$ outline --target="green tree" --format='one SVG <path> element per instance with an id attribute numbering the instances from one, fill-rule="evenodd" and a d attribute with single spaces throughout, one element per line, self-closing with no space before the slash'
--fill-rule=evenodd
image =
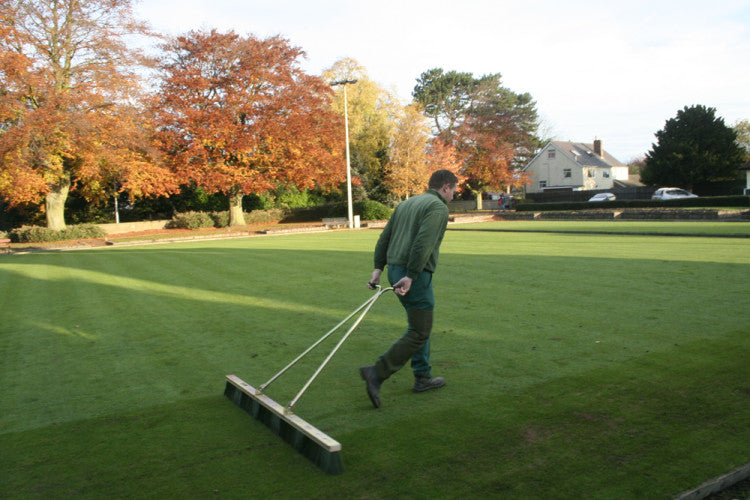
<path id="1" fill-rule="evenodd" d="M 657 142 L 647 154 L 645 164 L 641 172 L 641 181 L 649 185 L 667 185 L 680 187 L 692 190 L 712 182 L 730 180 L 736 177 L 738 167 L 743 163 L 744 155 L 742 148 L 738 145 L 736 132 L 726 125 L 721 117 L 716 117 L 716 109 L 700 105 L 695 105 L 678 111 L 676 117 L 667 120 L 664 128 L 656 133 Z"/>
<path id="2" fill-rule="evenodd" d="M 454 133 L 464 121 L 467 111 L 472 105 L 478 83 L 471 73 L 451 71 L 447 72 L 440 68 L 434 68 L 422 73 L 418 79 L 412 94 L 414 101 L 422 105 L 426 116 L 433 120 L 437 136 L 445 143 L 454 143 Z"/>

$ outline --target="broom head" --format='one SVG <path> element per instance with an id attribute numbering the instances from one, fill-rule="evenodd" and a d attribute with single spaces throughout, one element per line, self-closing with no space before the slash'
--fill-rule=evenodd
<path id="1" fill-rule="evenodd" d="M 284 407 L 260 392 L 234 375 L 226 375 L 227 380 L 224 394 L 238 406 L 271 429 L 276 434 L 328 474 L 338 474 L 343 472 L 343 465 L 341 457 L 341 444 L 314 426 L 292 413 L 286 414 Z"/>

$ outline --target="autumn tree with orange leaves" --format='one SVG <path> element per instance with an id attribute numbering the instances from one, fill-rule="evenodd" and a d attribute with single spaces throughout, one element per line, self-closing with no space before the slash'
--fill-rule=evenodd
<path id="1" fill-rule="evenodd" d="M 459 156 L 455 146 L 446 143 L 438 137 L 433 137 L 428 144 L 426 157 L 428 169 L 431 172 L 443 169 L 449 170 L 455 174 L 459 181 L 459 185 L 465 181 L 463 173 L 463 162 Z"/>
<path id="2" fill-rule="evenodd" d="M 134 20 L 130 0 L 4 0 L 0 5 L 0 193 L 11 205 L 43 202 L 49 229 L 65 228 L 64 207 L 70 189 L 79 189 L 90 202 L 123 190 L 136 197 L 153 194 L 167 194 L 174 184 L 168 171 L 159 167 L 149 140 L 148 123 L 134 104 L 142 91 L 136 69 L 148 61 L 137 51 L 130 49 L 125 41 L 131 35 L 150 35 L 148 27 Z"/>
<path id="3" fill-rule="evenodd" d="M 332 91 L 321 79 L 304 73 L 298 65 L 304 51 L 279 36 L 261 39 L 251 35 L 243 37 L 233 32 L 222 33 L 212 30 L 190 32 L 172 40 L 163 47 L 166 55 L 162 61 L 163 79 L 154 108 L 159 126 L 158 137 L 160 146 L 176 175 L 184 182 L 192 181 L 210 193 L 222 192 L 230 198 L 230 225 L 243 225 L 242 200 L 245 194 L 266 192 L 280 185 L 294 185 L 300 189 L 311 188 L 329 189 L 337 186 L 345 179 L 343 121 L 330 107 Z"/>

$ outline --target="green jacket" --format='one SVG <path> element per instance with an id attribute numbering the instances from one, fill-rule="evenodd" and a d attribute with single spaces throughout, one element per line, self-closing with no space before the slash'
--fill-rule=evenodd
<path id="1" fill-rule="evenodd" d="M 447 225 L 449 214 L 446 199 L 436 191 L 431 189 L 420 195 L 410 198 L 398 205 L 380 236 L 375 248 L 374 261 L 376 269 L 384 269 L 387 264 L 399 265 L 407 268 L 407 276 L 414 279 L 423 271 L 433 272 L 436 270 L 440 247 Z"/>

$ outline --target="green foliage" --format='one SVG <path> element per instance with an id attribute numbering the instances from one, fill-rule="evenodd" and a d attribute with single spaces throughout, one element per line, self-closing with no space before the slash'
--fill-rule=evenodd
<path id="1" fill-rule="evenodd" d="M 284 215 L 283 222 L 300 222 L 319 221 L 323 218 L 341 216 L 343 215 L 331 215 L 333 205 L 334 206 L 344 206 L 344 217 L 346 214 L 346 205 L 338 203 L 339 204 L 327 204 L 311 207 L 307 207 L 288 210 Z"/>
<path id="2" fill-rule="evenodd" d="M 384 220 L 389 218 L 392 214 L 393 210 L 387 206 L 377 201 L 369 200 L 365 200 L 360 202 L 355 203 L 353 207 L 355 214 L 360 215 L 361 220 Z"/>
<path id="3" fill-rule="evenodd" d="M 744 151 L 737 142 L 736 132 L 725 124 L 723 119 L 716 116 L 716 109 L 699 105 L 684 108 L 678 112 L 676 117 L 667 120 L 664 128 L 656 133 L 657 142 L 647 154 L 645 164 L 641 172 L 641 181 L 648 185 L 657 186 L 665 185 L 693 189 L 706 183 L 730 179 L 737 176 L 737 171 L 745 159 Z"/>
<path id="4" fill-rule="evenodd" d="M 166 228 L 181 229 L 194 229 L 212 227 L 214 226 L 214 219 L 209 214 L 204 212 L 191 211 L 189 212 L 181 213 L 174 216 L 171 221 L 167 224 Z"/>
<path id="5" fill-rule="evenodd" d="M 23 226 L 10 231 L 9 235 L 12 241 L 18 243 L 45 242 L 82 239 L 101 238 L 106 237 L 106 232 L 98 226 L 93 224 L 81 224 L 79 225 L 72 225 L 63 230 L 58 231 L 39 226 Z"/>
<path id="6" fill-rule="evenodd" d="M 214 223 L 214 227 L 221 228 L 229 226 L 230 215 L 229 211 L 222 211 L 220 212 L 213 212 L 209 214 Z"/>
<path id="7" fill-rule="evenodd" d="M 371 200 L 365 200 L 353 203 L 352 210 L 355 215 L 359 215 L 361 220 L 381 220 L 389 218 L 393 210 L 387 206 L 377 201 Z M 319 218 L 328 217 L 344 217 L 348 216 L 348 206 L 346 202 L 341 202 L 325 206 L 327 211 Z"/>
<path id="8" fill-rule="evenodd" d="M 434 68 L 422 73 L 418 79 L 412 94 L 415 101 L 423 106 L 425 115 L 433 120 L 436 129 L 446 143 L 452 143 L 451 138 L 455 129 L 460 126 L 470 105 L 478 83 L 471 73 L 452 71 L 446 72 L 441 68 Z"/>
<path id="9" fill-rule="evenodd" d="M 174 216 L 171 221 L 167 223 L 167 228 L 192 229 L 215 227 L 220 228 L 229 226 L 229 211 L 214 212 L 206 213 L 207 212 L 189 211 L 191 212 L 181 213 Z M 288 210 L 280 208 L 274 208 L 267 210 L 253 210 L 244 214 L 245 222 L 249 224 L 283 220 Z"/>
<path id="10" fill-rule="evenodd" d="M 284 219 L 288 211 L 280 208 L 274 208 L 267 210 L 253 210 L 248 213 L 245 213 L 245 220 L 247 224 L 259 223 L 277 221 Z"/>
<path id="11" fill-rule="evenodd" d="M 313 206 L 320 203 L 323 200 L 318 196 L 313 195 L 308 189 L 300 190 L 294 186 L 287 187 L 278 187 L 275 192 L 276 199 L 274 208 L 300 208 Z"/>

